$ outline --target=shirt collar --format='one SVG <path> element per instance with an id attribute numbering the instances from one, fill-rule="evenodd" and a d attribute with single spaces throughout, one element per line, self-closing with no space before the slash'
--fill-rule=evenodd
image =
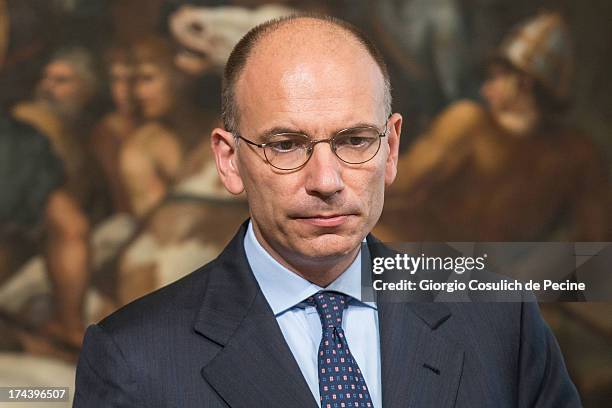
<path id="1" fill-rule="evenodd" d="M 361 259 L 363 255 L 361 249 L 354 261 L 335 281 L 325 288 L 312 283 L 286 268 L 273 258 L 261 245 L 257 239 L 250 221 L 245 237 L 244 244 L 247 259 L 258 283 L 275 316 L 279 315 L 297 305 L 310 296 L 322 290 L 331 290 L 340 292 L 347 295 L 356 300 L 356 304 L 377 309 L 374 302 L 361 302 Z"/>

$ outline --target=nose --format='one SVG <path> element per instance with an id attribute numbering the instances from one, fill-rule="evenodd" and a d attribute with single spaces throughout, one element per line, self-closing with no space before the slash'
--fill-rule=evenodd
<path id="1" fill-rule="evenodd" d="M 342 176 L 342 164 L 335 154 L 332 152 L 331 147 L 328 143 L 318 143 L 313 146 L 313 151 L 310 159 L 303 170 L 306 178 L 305 187 L 308 194 L 318 196 L 322 198 L 328 198 L 343 190 L 345 186 Z"/>

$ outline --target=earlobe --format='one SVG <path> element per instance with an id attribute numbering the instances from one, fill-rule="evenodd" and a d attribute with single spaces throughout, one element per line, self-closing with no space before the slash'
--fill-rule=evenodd
<path id="1" fill-rule="evenodd" d="M 221 180 L 227 190 L 231 193 L 236 195 L 240 194 L 244 191 L 244 187 L 237 163 L 237 154 L 234 137 L 231 133 L 219 128 L 215 128 L 211 134 L 211 145 L 215 160 L 218 173 Z"/>

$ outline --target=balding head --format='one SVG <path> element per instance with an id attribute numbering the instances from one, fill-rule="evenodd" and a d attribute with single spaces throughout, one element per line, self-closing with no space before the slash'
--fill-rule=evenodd
<path id="1" fill-rule="evenodd" d="M 345 23 L 322 17 L 293 17 L 268 23 L 254 29 L 239 43 L 230 57 L 226 71 L 223 105 L 226 129 L 214 129 L 210 137 L 220 178 L 229 192 L 236 194 L 246 192 L 253 228 L 259 242 L 278 262 L 321 286 L 326 286 L 354 260 L 364 238 L 374 226 L 382 212 L 384 189 L 395 179 L 402 117 L 398 114 L 390 115 L 390 98 L 386 69 L 375 48 L 355 29 Z"/>
<path id="2" fill-rule="evenodd" d="M 328 16 L 314 15 L 297 15 L 269 21 L 254 28 L 241 39 L 232 52 L 226 65 L 223 80 L 222 111 L 225 128 L 231 132 L 237 132 L 239 128 L 240 112 L 240 92 L 244 78 L 276 75 L 285 76 L 289 64 L 318 60 L 322 62 L 342 62 L 343 57 L 346 64 L 359 63 L 377 70 L 380 88 L 380 103 L 386 117 L 391 114 L 391 90 L 388 72 L 381 54 L 371 41 L 357 28 L 343 21 Z"/>

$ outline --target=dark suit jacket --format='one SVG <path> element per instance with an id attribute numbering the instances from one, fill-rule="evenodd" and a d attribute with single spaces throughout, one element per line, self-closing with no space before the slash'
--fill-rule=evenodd
<path id="1" fill-rule="evenodd" d="M 175 283 L 135 301 L 88 329 L 78 365 L 74 407 L 168 407 L 297 408 L 318 406 L 250 269 L 243 248 L 243 240 L 246 229 L 244 225 L 217 259 Z M 576 390 L 568 376 L 556 341 L 541 317 L 536 303 L 387 303 L 378 301 L 380 330 L 383 404 L 385 408 L 408 407 L 578 407 L 580 403 Z M 368 237 L 369 244 L 376 241 Z"/>

